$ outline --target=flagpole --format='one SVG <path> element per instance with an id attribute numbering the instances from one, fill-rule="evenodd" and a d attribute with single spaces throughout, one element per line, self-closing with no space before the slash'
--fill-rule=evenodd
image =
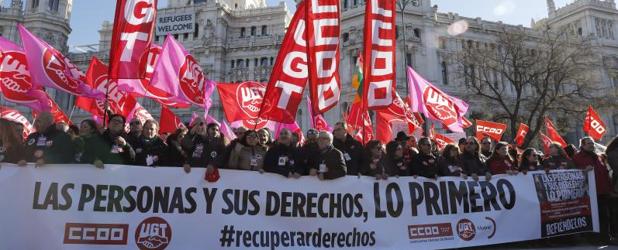
<path id="1" fill-rule="evenodd" d="M 72 116 L 74 112 L 76 105 L 73 105 L 71 109 L 70 115 L 69 116 L 69 120 L 72 120 Z"/>
<path id="2" fill-rule="evenodd" d="M 409 95 L 409 91 L 408 80 L 409 82 L 407 71 L 408 64 L 407 61 L 407 56 L 406 33 L 405 14 L 405 10 L 409 2 L 409 0 L 398 0 L 401 13 L 401 22 L 403 29 L 402 36 L 403 34 L 403 56 L 404 72 L 406 80 L 406 95 Z"/>

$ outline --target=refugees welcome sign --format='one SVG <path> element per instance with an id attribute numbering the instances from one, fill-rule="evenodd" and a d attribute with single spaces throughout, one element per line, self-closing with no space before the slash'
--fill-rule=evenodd
<path id="1" fill-rule="evenodd" d="M 446 248 L 483 245 L 528 240 L 581 232 L 599 231 L 593 173 L 578 171 L 532 172 L 515 176 L 494 176 L 491 181 L 444 177 L 435 180 L 409 177 L 391 178 L 385 181 L 376 181 L 372 178 L 351 176 L 331 181 L 320 181 L 314 177 L 288 179 L 274 174 L 229 170 L 220 170 L 221 178 L 216 184 L 203 181 L 204 169 L 195 169 L 188 175 L 179 168 L 156 168 L 132 166 L 107 165 L 105 169 L 97 169 L 90 165 L 50 165 L 38 168 L 5 165 L 0 170 L 0 249 L 82 249 L 101 245 L 118 249 L 243 249 L 250 248 L 273 249 L 318 249 L 322 248 L 377 249 Z"/>

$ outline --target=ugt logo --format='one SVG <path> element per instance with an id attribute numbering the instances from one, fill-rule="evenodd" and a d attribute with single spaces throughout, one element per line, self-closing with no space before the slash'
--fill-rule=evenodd
<path id="1" fill-rule="evenodd" d="M 150 217 L 141 222 L 137 227 L 135 233 L 135 240 L 137 247 L 141 250 L 162 250 L 166 248 L 171 241 L 172 237 L 172 230 L 169 224 L 163 219 L 159 217 Z"/>

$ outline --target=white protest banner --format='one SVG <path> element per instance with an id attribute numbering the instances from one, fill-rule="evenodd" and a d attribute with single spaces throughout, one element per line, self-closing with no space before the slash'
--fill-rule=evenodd
<path id="1" fill-rule="evenodd" d="M 97 169 L 90 165 L 51 165 L 38 168 L 3 164 L 0 174 L 0 249 L 160 249 L 318 249 L 322 248 L 351 249 L 426 249 L 474 246 L 537 239 L 544 237 L 599 230 L 593 173 L 574 170 L 550 172 L 532 172 L 515 176 L 497 175 L 489 181 L 445 177 L 434 180 L 410 177 L 392 178 L 379 182 L 372 178 L 352 176 L 323 182 L 309 176 L 291 180 L 274 174 L 220 169 L 221 180 L 213 184 L 203 180 L 205 169 L 194 169 L 186 175 L 181 168 L 150 167 L 107 165 L 105 169 Z"/>

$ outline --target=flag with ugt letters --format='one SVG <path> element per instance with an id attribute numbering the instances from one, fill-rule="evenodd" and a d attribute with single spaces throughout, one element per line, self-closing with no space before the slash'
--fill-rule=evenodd
<path id="1" fill-rule="evenodd" d="M 157 12 L 157 0 L 117 0 L 111 43 L 110 58 L 110 77 L 113 79 L 139 79 L 145 77 L 145 67 L 140 63 L 144 63 L 148 55 L 152 42 L 155 23 Z"/>

